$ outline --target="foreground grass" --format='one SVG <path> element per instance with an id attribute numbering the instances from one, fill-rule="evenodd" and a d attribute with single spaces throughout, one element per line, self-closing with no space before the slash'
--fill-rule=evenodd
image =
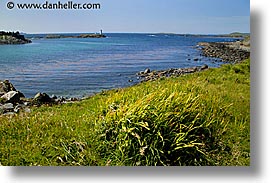
<path id="1" fill-rule="evenodd" d="M 71 104 L 33 108 L 33 112 L 29 114 L 19 114 L 13 117 L 0 116 L 0 137 L 1 141 L 0 152 L 0 164 L 6 165 L 133 165 L 250 165 L 250 60 L 237 65 L 225 65 L 221 68 L 206 71 L 176 78 L 165 78 L 157 81 L 144 83 L 131 87 L 103 92 L 81 102 Z"/>

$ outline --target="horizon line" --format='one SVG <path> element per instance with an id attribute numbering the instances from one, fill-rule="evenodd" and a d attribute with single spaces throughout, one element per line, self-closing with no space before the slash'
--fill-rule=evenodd
<path id="1" fill-rule="evenodd" d="M 186 33 L 164 32 L 103 32 L 103 34 L 172 34 L 193 35 L 226 35 L 235 33 L 246 34 L 251 34 L 251 32 L 246 32 L 232 31 L 234 32 L 220 33 Z M 101 33 L 99 32 L 30 32 L 28 33 L 23 31 L 19 31 L 20 33 L 27 34 L 73 34 L 90 33 Z M 14 32 L 16 32 L 15 30 Z"/>

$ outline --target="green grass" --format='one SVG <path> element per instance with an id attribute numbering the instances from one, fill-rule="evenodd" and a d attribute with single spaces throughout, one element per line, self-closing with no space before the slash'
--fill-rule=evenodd
<path id="1" fill-rule="evenodd" d="M 240 64 L 234 65 L 225 65 L 220 68 L 174 78 L 164 78 L 156 81 L 143 83 L 127 88 L 102 92 L 86 100 L 76 103 L 52 106 L 45 106 L 37 108 L 33 108 L 30 114 L 21 113 L 16 116 L 0 116 L 0 136 L 1 140 L 0 153 L 0 164 L 5 165 L 98 165 L 102 166 L 109 165 L 125 165 L 129 166 L 144 165 L 182 165 L 211 165 L 250 166 L 250 59 Z"/>

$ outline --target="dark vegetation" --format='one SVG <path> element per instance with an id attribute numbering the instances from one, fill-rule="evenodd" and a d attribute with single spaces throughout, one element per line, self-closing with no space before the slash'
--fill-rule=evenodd
<path id="1" fill-rule="evenodd" d="M 25 38 L 25 36 L 20 34 L 17 30 L 17 32 L 10 32 L 0 31 L 0 44 L 20 44 L 31 43 L 31 41 Z"/>

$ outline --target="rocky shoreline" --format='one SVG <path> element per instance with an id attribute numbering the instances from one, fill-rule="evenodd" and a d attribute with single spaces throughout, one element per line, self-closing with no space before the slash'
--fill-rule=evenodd
<path id="1" fill-rule="evenodd" d="M 208 69 L 208 65 L 204 65 L 200 67 L 199 66 L 195 67 L 187 68 L 172 68 L 167 70 L 153 71 L 151 71 L 148 67 L 145 71 L 141 71 L 135 75 L 139 76 L 138 77 L 138 80 L 140 80 L 140 82 L 143 82 L 156 80 L 160 78 L 167 77 L 177 77 L 181 75 L 193 73 L 202 71 Z"/>
<path id="2" fill-rule="evenodd" d="M 79 101 L 82 99 L 74 98 L 68 98 L 53 96 L 50 97 L 48 94 L 44 93 L 38 93 L 32 98 L 26 98 L 23 93 L 15 89 L 15 88 L 10 81 L 6 80 L 2 81 L 0 79 L 0 115 L 13 115 L 20 112 L 20 111 L 29 113 L 31 111 L 30 107 L 35 106 L 40 106 L 45 104 L 48 105 L 53 105 L 74 102 Z"/>
<path id="3" fill-rule="evenodd" d="M 200 49 L 202 53 L 201 52 L 201 56 L 218 58 L 222 60 L 220 61 L 232 63 L 237 63 L 249 58 L 250 56 L 250 39 L 245 40 L 233 42 L 202 42 L 198 44 L 198 49 Z M 203 71 L 208 69 L 208 65 L 204 65 L 200 67 L 199 66 L 195 67 L 187 68 L 172 68 L 167 70 L 153 71 L 151 71 L 148 67 L 145 71 L 141 71 L 135 75 L 139 76 L 138 77 L 137 79 L 141 82 L 151 81 L 159 79 L 159 78 L 177 76 Z M 199 59 L 194 57 L 194 61 L 198 61 Z"/>
<path id="4" fill-rule="evenodd" d="M 45 93 L 38 93 L 32 98 L 25 98 L 24 94 L 14 88 L 14 86 L 8 80 L 0 81 L 0 115 L 13 115 L 21 111 L 26 112 L 31 112 L 31 106 L 40 106 L 44 104 L 49 105 L 68 103 L 74 102 L 82 100 L 77 98 L 67 98 L 54 96 L 50 96 Z M 200 48 L 203 56 L 210 57 L 220 58 L 225 62 L 237 63 L 241 61 L 250 57 L 250 46 L 238 42 L 228 43 L 223 42 L 221 43 L 199 43 Z M 151 81 L 166 77 L 175 77 L 187 74 L 203 71 L 209 69 L 208 65 L 199 66 L 188 68 L 173 68 L 165 70 L 151 71 L 148 67 L 146 70 L 136 73 L 137 79 L 141 82 Z"/>
<path id="5" fill-rule="evenodd" d="M 202 51 L 202 55 L 208 57 L 220 58 L 223 62 L 227 62 L 236 63 L 241 62 L 241 61 L 249 58 L 250 56 L 250 46 L 242 42 L 238 41 L 236 42 L 215 42 L 211 43 L 209 42 L 203 42 L 199 43 L 200 48 Z"/>

